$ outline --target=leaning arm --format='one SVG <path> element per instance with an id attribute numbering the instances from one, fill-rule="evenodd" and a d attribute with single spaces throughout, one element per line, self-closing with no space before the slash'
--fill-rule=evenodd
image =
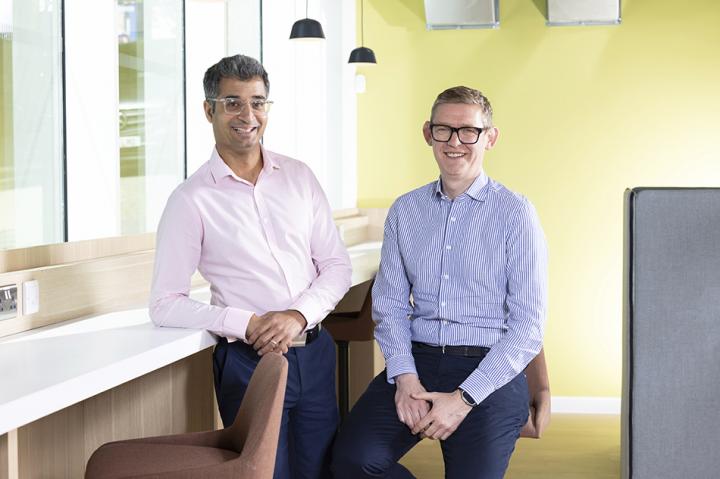
<path id="1" fill-rule="evenodd" d="M 149 304 L 150 317 L 155 324 L 159 326 L 206 329 L 213 333 L 226 337 L 244 339 L 248 322 L 253 312 L 231 307 L 222 307 L 195 301 L 189 298 L 191 279 L 199 264 L 202 246 L 203 230 L 202 220 L 197 209 L 181 190 L 175 190 L 169 199 L 160 222 L 156 238 L 155 264 Z"/>

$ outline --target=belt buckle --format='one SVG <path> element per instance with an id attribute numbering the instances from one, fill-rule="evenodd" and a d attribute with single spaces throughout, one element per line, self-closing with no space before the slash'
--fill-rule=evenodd
<path id="1" fill-rule="evenodd" d="M 294 338 L 290 346 L 293 347 L 302 347 L 306 346 L 307 336 L 307 334 L 308 333 L 304 332 Z"/>

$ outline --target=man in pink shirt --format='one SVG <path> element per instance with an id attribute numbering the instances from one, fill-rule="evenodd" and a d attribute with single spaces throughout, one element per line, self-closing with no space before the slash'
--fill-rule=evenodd
<path id="1" fill-rule="evenodd" d="M 315 478 L 327 476 L 327 455 L 338 421 L 335 393 L 335 347 L 328 333 L 321 328 L 321 322 L 350 288 L 351 270 L 349 256 L 337 233 L 327 199 L 311 170 L 302 162 L 265 150 L 260 142 L 268 120 L 269 82 L 265 68 L 256 60 L 239 54 L 222 60 L 208 69 L 204 78 L 206 119 L 212 124 L 216 144 L 209 160 L 171 194 L 158 228 L 155 266 L 149 313 L 155 325 L 206 329 L 220 337 L 214 353 L 215 386 L 221 415 L 226 427 L 233 421 L 258 358 L 270 350 L 284 353 L 289 361 L 289 374 L 274 478 Z M 211 285 L 211 305 L 189 299 L 191 277 L 197 269 Z"/>

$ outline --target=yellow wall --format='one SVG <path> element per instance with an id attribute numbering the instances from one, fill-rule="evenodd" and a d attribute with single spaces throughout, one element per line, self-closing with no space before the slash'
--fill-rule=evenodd
<path id="1" fill-rule="evenodd" d="M 619 396 L 621 376 L 622 206 L 624 188 L 636 186 L 720 186 L 720 1 L 700 0 L 685 3 L 674 0 L 623 0 L 621 26 L 582 27 L 545 27 L 544 0 L 501 0 L 501 27 L 496 30 L 426 31 L 422 0 L 365 0 L 365 42 L 377 55 L 379 65 L 361 70 L 367 77 L 367 92 L 359 96 L 359 203 L 361 207 L 387 207 L 397 195 L 434 179 L 438 173 L 430 151 L 419 133 L 435 95 L 447 87 L 464 84 L 480 89 L 491 99 L 500 133 L 499 145 L 485 157 L 487 174 L 529 197 L 538 208 L 550 246 L 551 301 L 546 345 L 554 396 Z"/>

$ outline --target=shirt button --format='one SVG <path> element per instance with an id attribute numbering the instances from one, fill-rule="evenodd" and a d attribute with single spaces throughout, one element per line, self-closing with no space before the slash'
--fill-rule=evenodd
<path id="1" fill-rule="evenodd" d="M 447 280 L 448 278 L 449 280 L 449 276 L 448 274 L 444 274 L 443 277 L 443 279 Z"/>
<path id="2" fill-rule="evenodd" d="M 442 301 L 444 302 L 441 302 L 441 307 L 445 307 L 446 306 L 446 302 Z"/>
<path id="3" fill-rule="evenodd" d="M 450 245 L 446 245 L 446 249 L 449 250 L 453 249 L 452 248 L 452 246 Z"/>
<path id="4" fill-rule="evenodd" d="M 455 217 L 451 217 L 450 220 L 451 222 L 455 222 L 456 220 L 456 218 Z"/>

